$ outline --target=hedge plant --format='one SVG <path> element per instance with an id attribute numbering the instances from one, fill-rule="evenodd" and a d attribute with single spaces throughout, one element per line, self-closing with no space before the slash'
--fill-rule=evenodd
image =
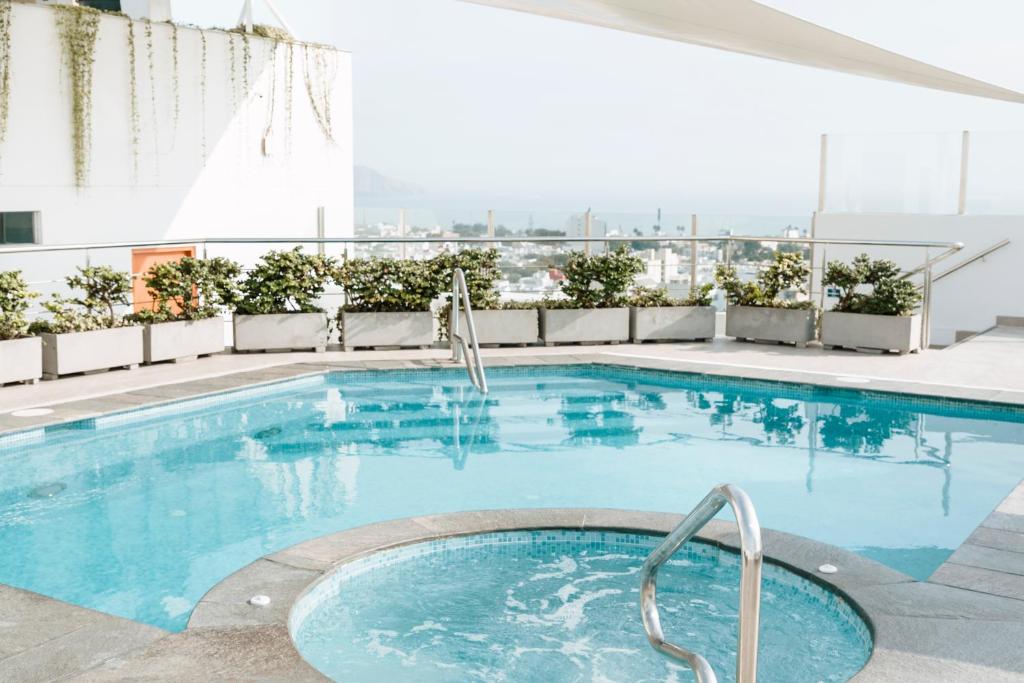
<path id="1" fill-rule="evenodd" d="M 461 268 L 464 273 L 471 306 L 475 310 L 494 310 L 508 308 L 508 304 L 501 302 L 497 283 L 502 277 L 500 266 L 500 252 L 496 249 L 467 249 L 456 253 L 444 252 L 434 259 L 446 284 L 444 304 L 438 312 L 440 339 L 446 339 L 448 335 L 452 302 L 451 284 L 455 268 Z"/>
<path id="2" fill-rule="evenodd" d="M 144 281 L 154 304 L 153 309 L 140 312 L 130 317 L 141 323 L 154 323 L 202 320 L 217 317 L 225 309 L 233 310 L 239 305 L 241 294 L 238 282 L 242 269 L 238 263 L 222 257 L 205 260 L 185 257 L 180 260 L 156 264 L 144 275 Z"/>
<path id="3" fill-rule="evenodd" d="M 823 285 L 838 288 L 841 296 L 832 310 L 839 312 L 894 316 L 911 316 L 923 297 L 911 281 L 902 278 L 899 266 L 894 261 L 882 259 L 873 260 L 866 254 L 860 254 L 849 264 L 838 261 L 829 261 L 822 281 Z M 857 289 L 870 286 L 870 292 L 866 293 Z"/>
<path id="4" fill-rule="evenodd" d="M 788 301 L 781 298 L 782 293 L 793 290 L 799 294 L 807 294 L 806 286 L 811 270 L 801 253 L 789 253 L 778 251 L 772 264 L 760 272 L 754 281 L 744 282 L 740 280 L 735 267 L 720 265 L 716 268 L 715 279 L 719 287 L 724 290 L 729 305 L 777 308 L 791 308 L 800 309 L 813 308 L 813 303 L 809 301 Z"/>
<path id="5" fill-rule="evenodd" d="M 446 283 L 441 269 L 435 259 L 421 260 L 371 257 L 346 260 L 338 269 L 335 280 L 344 289 L 348 303 L 340 310 L 350 312 L 418 312 L 429 311 L 431 304 L 450 283 Z"/>
<path id="6" fill-rule="evenodd" d="M 321 312 L 318 302 L 337 267 L 335 259 L 326 256 L 303 253 L 301 246 L 289 251 L 271 251 L 264 255 L 258 265 L 250 271 L 241 283 L 241 296 L 235 306 L 237 313 L 252 315 Z"/>
<path id="7" fill-rule="evenodd" d="M 705 307 L 713 305 L 711 294 L 714 288 L 713 284 L 708 283 L 691 291 L 687 298 L 674 298 L 668 295 L 667 291 L 659 288 L 637 287 L 628 298 L 627 302 L 629 306 L 642 308 L 683 306 L 690 307 Z"/>
<path id="8" fill-rule="evenodd" d="M 18 339 L 27 335 L 29 330 L 29 324 L 26 316 L 31 300 L 39 296 L 36 292 L 31 292 L 20 271 L 6 271 L 0 273 L 0 341 Z"/>
<path id="9" fill-rule="evenodd" d="M 119 316 L 116 309 L 120 306 L 128 306 L 132 287 L 129 273 L 115 270 L 108 266 L 79 267 L 77 275 L 68 276 L 65 280 L 70 289 L 80 291 L 82 295 L 78 297 L 65 297 L 55 294 L 43 306 L 53 317 L 49 320 L 38 320 L 30 326 L 30 333 L 46 333 L 61 334 L 109 329 L 132 324 L 132 320 Z"/>
<path id="10" fill-rule="evenodd" d="M 613 308 L 625 305 L 627 292 L 632 288 L 635 279 L 644 269 L 644 263 L 641 258 L 632 254 L 627 246 L 623 245 L 616 250 L 601 254 L 589 255 L 581 251 L 570 252 L 564 272 L 566 279 L 561 285 L 561 291 L 569 300 L 563 304 L 552 301 L 545 301 L 545 307 L 554 308 Z"/>

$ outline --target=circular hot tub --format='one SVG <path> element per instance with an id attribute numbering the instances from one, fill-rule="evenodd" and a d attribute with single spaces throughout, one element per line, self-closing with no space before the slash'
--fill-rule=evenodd
<path id="1" fill-rule="evenodd" d="M 340 566 L 308 591 L 293 607 L 289 625 L 296 646 L 307 661 L 334 680 L 358 683 L 381 681 L 504 681 L 517 682 L 619 681 L 631 683 L 693 680 L 687 667 L 656 652 L 646 641 L 639 611 L 640 571 L 645 558 L 661 541 L 660 536 L 602 531 L 546 530 L 503 532 L 443 538 L 380 551 Z M 844 681 L 860 670 L 871 656 L 872 642 L 868 627 L 844 599 L 820 585 L 771 563 L 763 571 L 758 681 Z M 658 601 L 665 633 L 670 640 L 706 656 L 722 682 L 734 679 L 739 599 L 739 567 L 737 554 L 710 544 L 691 541 L 659 572 Z"/>

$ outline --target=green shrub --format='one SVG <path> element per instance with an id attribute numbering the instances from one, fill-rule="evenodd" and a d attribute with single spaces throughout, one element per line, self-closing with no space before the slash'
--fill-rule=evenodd
<path id="1" fill-rule="evenodd" d="M 624 305 L 627 293 L 633 285 L 635 278 L 645 269 L 642 259 L 632 254 L 626 246 L 621 246 L 614 251 L 596 255 L 589 255 L 579 251 L 570 252 L 564 272 L 567 279 L 561 284 L 561 290 L 572 304 L 566 307 L 576 308 L 612 308 Z"/>
<path id="2" fill-rule="evenodd" d="M 16 339 L 26 336 L 29 329 L 29 324 L 25 314 L 29 308 L 31 300 L 39 296 L 37 293 L 30 291 L 20 271 L 0 272 L 0 341 Z"/>
<path id="3" fill-rule="evenodd" d="M 800 294 L 807 294 L 806 285 L 811 271 L 801 253 L 789 253 L 778 251 L 772 264 L 760 272 L 756 280 L 751 282 L 741 282 L 735 267 L 721 265 L 716 268 L 715 277 L 718 286 L 724 290 L 728 304 L 736 306 L 749 306 L 779 308 L 812 308 L 814 303 L 807 301 L 784 301 L 780 296 L 787 291 L 794 291 Z"/>
<path id="4" fill-rule="evenodd" d="M 882 259 L 873 260 L 866 254 L 860 254 L 849 264 L 838 261 L 829 261 L 822 281 L 823 285 L 837 288 L 840 292 L 839 300 L 832 310 L 840 312 L 895 316 L 911 316 L 923 297 L 911 281 L 902 278 L 900 269 L 894 261 Z M 870 287 L 870 292 L 857 291 L 863 287 Z"/>
<path id="5" fill-rule="evenodd" d="M 475 310 L 492 310 L 504 308 L 496 283 L 502 278 L 502 272 L 499 266 L 500 256 L 498 249 L 467 249 L 456 253 L 444 252 L 434 259 L 445 285 L 445 303 L 438 312 L 440 339 L 446 339 L 448 334 L 452 299 L 451 287 L 453 275 L 456 268 L 461 268 L 464 273 L 471 306 Z"/>
<path id="6" fill-rule="evenodd" d="M 236 307 L 238 312 L 247 315 L 322 312 L 317 303 L 336 268 L 336 261 L 330 257 L 302 253 L 301 246 L 289 251 L 271 251 L 262 257 L 262 262 L 249 272 L 241 284 L 241 298 Z"/>
<path id="7" fill-rule="evenodd" d="M 206 260 L 185 257 L 178 261 L 165 262 L 154 265 L 143 278 L 155 307 L 138 313 L 130 317 L 140 323 L 156 323 L 180 320 L 200 320 L 216 317 L 225 309 L 233 309 L 237 307 L 241 298 L 238 282 L 242 270 L 240 265 L 226 258 L 217 258 Z"/>
<path id="8" fill-rule="evenodd" d="M 637 287 L 630 296 L 627 302 L 629 306 L 644 308 L 651 307 L 691 306 L 704 307 L 713 305 L 711 294 L 714 288 L 714 284 L 706 284 L 692 291 L 686 299 L 678 299 L 670 297 L 664 289 L 657 288 Z"/>
<path id="9" fill-rule="evenodd" d="M 50 320 L 35 321 L 30 327 L 30 332 L 60 334 L 116 328 L 132 322 L 117 315 L 117 306 L 128 306 L 131 289 L 131 278 L 128 272 L 116 271 L 108 266 L 78 268 L 78 274 L 66 278 L 67 285 L 74 290 L 80 290 L 84 296 L 77 298 L 67 298 L 56 294 L 42 306 L 53 316 Z"/>
<path id="10" fill-rule="evenodd" d="M 345 291 L 347 303 L 341 310 L 349 312 L 416 312 L 429 311 L 431 304 L 450 283 L 446 281 L 435 259 L 421 260 L 383 258 L 348 259 L 337 269 L 335 280 Z"/>

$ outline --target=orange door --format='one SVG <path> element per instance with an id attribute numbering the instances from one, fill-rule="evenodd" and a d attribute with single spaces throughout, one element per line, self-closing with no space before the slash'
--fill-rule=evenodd
<path id="1" fill-rule="evenodd" d="M 167 247 L 147 249 L 136 249 L 132 250 L 133 302 L 135 312 L 156 308 L 152 298 L 147 290 L 143 277 L 153 265 L 166 262 L 178 261 L 184 257 L 195 257 L 196 250 L 194 246 L 184 246 L 180 247 Z"/>

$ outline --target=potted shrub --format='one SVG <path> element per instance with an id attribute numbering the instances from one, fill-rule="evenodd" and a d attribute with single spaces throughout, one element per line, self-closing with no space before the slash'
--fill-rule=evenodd
<path id="1" fill-rule="evenodd" d="M 30 291 L 20 271 L 0 272 L 0 385 L 13 382 L 36 383 L 42 375 L 41 355 L 41 338 L 28 336 L 29 326 L 26 315 L 31 300 L 39 295 Z"/>
<path id="2" fill-rule="evenodd" d="M 521 345 L 535 344 L 539 338 L 539 325 L 536 305 L 523 306 L 514 302 L 502 302 L 496 284 L 502 275 L 499 266 L 499 252 L 495 249 L 467 249 L 454 254 L 446 253 L 436 258 L 446 284 L 446 303 L 439 312 L 439 332 L 442 339 L 447 339 L 450 333 L 451 287 L 454 270 L 460 267 L 464 272 L 479 344 L 484 346 Z M 465 333 L 468 327 L 460 299 L 460 332 Z"/>
<path id="3" fill-rule="evenodd" d="M 336 280 L 344 289 L 347 303 L 339 309 L 337 319 L 343 347 L 346 351 L 369 347 L 430 348 L 434 337 L 431 304 L 445 288 L 444 278 L 436 260 L 419 260 L 384 258 L 347 259 L 338 270 Z"/>
<path id="4" fill-rule="evenodd" d="M 863 351 L 893 351 L 902 354 L 919 351 L 921 347 L 921 316 L 914 312 L 923 297 L 909 280 L 902 279 L 898 265 L 891 260 L 871 260 L 867 254 L 861 254 L 850 264 L 834 261 L 827 263 L 823 285 L 837 288 L 840 293 L 838 301 L 832 310 L 824 313 L 822 321 L 822 343 L 827 348 L 841 347 Z"/>
<path id="5" fill-rule="evenodd" d="M 43 307 L 51 314 L 51 319 L 35 321 L 30 327 L 30 332 L 41 335 L 43 379 L 50 380 L 69 374 L 101 371 L 121 367 L 128 369 L 137 368 L 142 359 L 142 328 L 117 314 L 117 306 L 128 306 L 131 289 L 131 279 L 129 273 L 116 271 L 108 266 L 78 268 L 79 274 L 65 278 L 67 285 L 73 290 L 79 290 L 85 295 L 80 298 L 66 298 L 55 294 Z"/>
<path id="6" fill-rule="evenodd" d="M 148 364 L 168 360 L 179 362 L 194 360 L 201 356 L 222 352 L 224 348 L 224 322 L 222 316 L 223 309 L 236 307 L 240 299 L 237 281 L 241 273 L 241 266 L 223 257 L 206 260 L 185 257 L 180 260 L 155 264 L 143 278 L 153 301 L 153 309 L 140 311 L 130 318 L 144 325 L 144 362 Z"/>
<path id="7" fill-rule="evenodd" d="M 626 293 L 631 287 L 635 278 L 643 269 L 643 262 L 623 245 L 614 251 L 596 255 L 588 255 L 582 252 L 570 252 L 564 272 L 566 279 L 561 285 L 561 291 L 568 298 L 560 300 L 545 299 L 540 308 L 540 331 L 543 342 L 549 346 L 558 343 L 616 343 L 628 341 L 630 315 L 626 303 Z"/>
<path id="8" fill-rule="evenodd" d="M 811 271 L 801 253 L 777 252 L 772 264 L 760 272 L 754 282 L 741 282 L 735 268 L 730 266 L 718 266 L 715 276 L 719 287 L 723 289 L 728 303 L 726 325 L 726 335 L 742 340 L 790 343 L 803 347 L 816 337 L 816 312 L 811 301 L 782 298 L 785 293 L 806 294 L 806 283 Z"/>
<path id="9" fill-rule="evenodd" d="M 327 314 L 319 307 L 319 300 L 336 266 L 334 260 L 326 256 L 305 254 L 300 247 L 287 251 L 272 251 L 263 256 L 260 263 L 249 272 L 241 284 L 241 297 L 233 317 L 234 347 L 238 352 L 306 350 L 325 352 L 329 333 Z"/>
<path id="10" fill-rule="evenodd" d="M 680 300 L 672 299 L 663 289 L 637 288 L 629 299 L 630 311 L 630 337 L 634 343 L 649 341 L 711 341 L 715 338 L 716 312 L 711 302 L 712 283 L 693 290 L 687 299 Z"/>

